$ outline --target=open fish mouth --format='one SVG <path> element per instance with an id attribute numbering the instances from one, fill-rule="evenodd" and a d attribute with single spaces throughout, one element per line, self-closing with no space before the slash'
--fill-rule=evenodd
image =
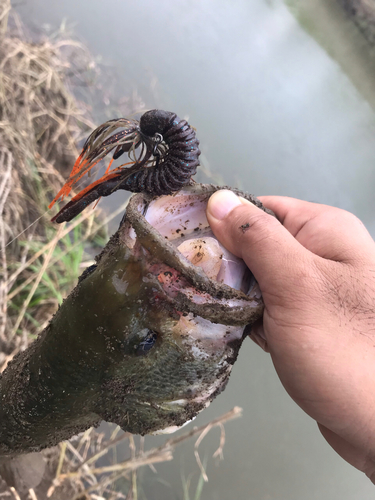
<path id="1" fill-rule="evenodd" d="M 203 409 L 224 389 L 243 340 L 245 326 L 253 323 L 261 317 L 264 308 L 258 284 L 242 260 L 234 256 L 215 239 L 206 217 L 206 208 L 209 197 L 220 187 L 194 184 L 172 195 L 153 198 L 144 194 L 137 194 L 131 198 L 119 231 L 113 240 L 116 245 L 121 244 L 127 251 L 127 273 L 118 265 L 112 276 L 112 285 L 116 292 L 125 295 L 134 293 L 136 280 L 139 285 L 133 298 L 139 305 L 135 318 L 123 339 L 125 356 L 102 385 L 103 408 L 111 408 L 99 414 L 103 419 L 117 423 L 127 431 L 142 434 L 163 430 L 174 430 L 193 418 Z M 108 255 L 99 259 L 94 274 L 100 272 L 101 266 L 105 266 Z M 260 201 L 241 193 L 260 207 Z"/>

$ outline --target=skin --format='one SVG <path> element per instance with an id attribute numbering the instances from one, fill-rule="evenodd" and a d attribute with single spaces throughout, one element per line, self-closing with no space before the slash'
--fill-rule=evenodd
<path id="1" fill-rule="evenodd" d="M 265 305 L 263 322 L 258 322 L 251 331 L 251 338 L 269 353 L 282 384 L 296 403 L 317 422 L 322 435 L 338 454 L 355 467 L 362 471 L 375 483 L 375 243 L 359 219 L 352 214 L 340 209 L 286 197 L 266 196 L 258 198 L 277 215 L 279 221 L 233 193 L 224 190 L 216 193 L 210 198 L 207 210 L 208 220 L 217 238 L 229 250 L 244 260 L 253 273 L 261 288 Z"/>

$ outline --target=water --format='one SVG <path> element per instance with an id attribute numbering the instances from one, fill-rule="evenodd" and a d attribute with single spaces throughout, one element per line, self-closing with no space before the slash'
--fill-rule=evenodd
<path id="1" fill-rule="evenodd" d="M 132 91 L 124 82 L 133 82 L 149 108 L 156 107 L 173 111 L 189 120 L 196 127 L 205 163 L 227 183 L 257 194 L 280 194 L 333 205 L 352 211 L 361 218 L 374 237 L 375 134 L 373 60 L 366 58 L 360 39 L 336 9 L 325 7 L 328 2 L 313 0 L 304 3 L 311 6 L 300 15 L 302 26 L 283 3 L 277 0 L 236 0 L 229 3 L 223 0 L 136 1 L 101 0 L 32 0 L 18 8 L 30 22 L 40 26 L 47 23 L 57 28 L 65 17 L 87 43 L 92 52 L 117 69 L 119 91 L 127 95 Z M 286 395 L 274 371 L 269 357 L 249 341 L 245 343 L 227 389 L 196 421 L 199 425 L 238 405 L 244 407 L 244 418 L 226 426 L 225 460 L 218 467 L 210 458 L 207 470 L 210 482 L 203 489 L 203 499 L 306 500 L 324 499 L 337 500 L 368 499 L 373 497 L 373 486 L 363 475 L 349 466 L 332 451 L 320 435 L 316 426 Z M 187 477 L 194 472 L 193 483 L 199 475 L 191 443 L 177 451 L 175 462 L 157 466 L 158 475 L 144 469 L 142 483 L 148 499 L 182 499 L 181 472 Z M 212 433 L 201 444 L 201 455 L 210 457 L 218 445 L 218 434 Z M 108 202 L 113 205 L 123 198 L 123 193 L 116 193 Z M 149 444 L 160 442 L 163 438 L 149 438 Z M 362 54 L 366 64 L 355 54 Z"/>

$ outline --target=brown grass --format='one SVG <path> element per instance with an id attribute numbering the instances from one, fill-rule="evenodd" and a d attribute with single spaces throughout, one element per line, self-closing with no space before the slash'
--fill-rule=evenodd
<path id="1" fill-rule="evenodd" d="M 93 240 L 102 227 L 98 217 L 98 211 L 82 219 L 76 232 L 63 239 L 64 227 L 57 230 L 49 222 L 48 204 L 63 183 L 78 153 L 76 144 L 93 128 L 87 108 L 75 99 L 69 88 L 69 81 L 79 81 L 83 84 L 93 65 L 87 50 L 78 42 L 57 36 L 52 40 L 44 38 L 35 43 L 26 40 L 21 24 L 15 16 L 12 20 L 12 30 L 6 29 L 10 11 L 10 0 L 0 0 L 0 145 L 0 297 L 0 367 L 42 330 L 63 295 L 69 291 L 79 273 L 77 268 L 74 276 L 62 279 L 73 258 L 82 253 L 84 242 Z M 63 259 L 63 255 L 69 255 L 68 261 Z"/>
<path id="2" fill-rule="evenodd" d="M 90 429 L 81 435 L 68 442 L 61 443 L 59 457 L 55 471 L 55 477 L 47 493 L 47 498 L 53 498 L 53 494 L 73 482 L 77 490 L 71 500 L 78 500 L 85 498 L 114 500 L 119 498 L 137 500 L 137 470 L 146 466 L 150 467 L 155 471 L 154 464 L 173 460 L 173 452 L 175 448 L 193 437 L 197 437 L 195 444 L 195 454 L 203 479 L 207 481 L 207 476 L 199 456 L 199 446 L 206 435 L 216 427 L 220 427 L 221 433 L 218 448 L 212 457 L 221 459 L 225 442 L 224 424 L 242 415 L 242 408 L 237 407 L 215 419 L 207 425 L 195 427 L 181 435 L 168 439 L 159 447 L 145 450 L 145 439 L 141 437 L 137 447 L 134 438 L 130 433 L 123 433 L 118 426 L 113 428 L 112 435 L 108 441 L 104 441 L 104 435 Z M 130 450 L 130 455 L 128 459 L 119 463 L 112 458 L 116 455 L 116 449 L 119 444 L 123 446 L 127 443 Z M 97 465 L 98 461 L 106 455 L 108 465 Z M 119 482 L 122 486 L 121 490 L 126 485 L 127 492 L 120 491 Z"/>
<path id="3" fill-rule="evenodd" d="M 84 87 L 97 68 L 84 45 L 60 35 L 32 42 L 27 40 L 19 20 L 11 15 L 10 0 L 0 0 L 0 271 L 0 373 L 17 352 L 26 348 L 29 342 L 43 329 L 62 298 L 74 285 L 83 268 L 90 264 L 91 255 L 84 252 L 106 241 L 105 229 L 110 219 L 124 211 L 124 205 L 104 220 L 99 210 L 85 212 L 70 225 L 53 226 L 49 221 L 51 216 L 47 207 L 64 182 L 78 153 L 77 145 L 94 128 L 87 106 L 77 101 L 70 89 L 72 81 Z M 120 499 L 137 500 L 137 470 L 145 466 L 153 468 L 156 463 L 172 460 L 174 447 L 197 435 L 195 453 L 202 479 L 208 480 L 197 449 L 205 435 L 215 426 L 221 429 L 220 444 L 215 456 L 220 458 L 225 440 L 223 423 L 240 415 L 241 409 L 235 409 L 201 428 L 194 428 L 180 436 L 168 439 L 160 447 L 146 450 L 143 437 L 137 444 L 133 436 L 115 427 L 107 442 L 103 434 L 91 429 L 67 442 L 61 443 L 58 447 L 42 452 L 47 465 L 44 479 L 40 487 L 24 493 L 0 484 L 0 498 L 39 500 Z M 121 463 L 117 463 L 117 446 L 125 442 L 129 448 L 129 458 Z M 136 95 L 136 107 L 140 108 L 141 101 Z M 11 17 L 12 29 L 7 28 Z M 106 465 L 101 465 L 104 456 Z"/>

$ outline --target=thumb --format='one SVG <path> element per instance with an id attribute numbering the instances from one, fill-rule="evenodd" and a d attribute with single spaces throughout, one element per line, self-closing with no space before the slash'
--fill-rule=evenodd
<path id="1" fill-rule="evenodd" d="M 250 202 L 228 190 L 222 190 L 212 194 L 207 207 L 207 219 L 215 235 L 222 244 L 235 255 L 243 259 L 256 278 L 263 293 L 276 293 L 275 286 L 282 287 L 286 279 L 290 282 L 293 277 L 297 281 L 306 274 L 311 266 L 312 254 L 301 245 L 276 218 L 266 213 Z"/>

